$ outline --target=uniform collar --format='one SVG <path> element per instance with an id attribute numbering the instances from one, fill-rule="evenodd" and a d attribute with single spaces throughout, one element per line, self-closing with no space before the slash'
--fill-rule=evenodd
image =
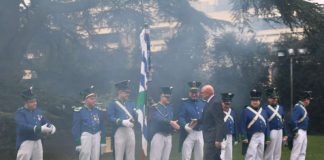
<path id="1" fill-rule="evenodd" d="M 166 108 L 168 106 L 166 105 L 165 105 L 160 102 L 157 103 Z"/>
<path id="2" fill-rule="evenodd" d="M 251 106 L 250 107 L 250 108 L 256 111 L 260 111 L 259 110 L 261 107 L 260 106 L 256 108 L 255 108 Z"/>
<path id="3" fill-rule="evenodd" d="M 95 107 L 94 105 L 91 109 L 89 106 L 85 105 L 84 106 L 85 108 L 89 110 L 93 110 Z"/>
<path id="4" fill-rule="evenodd" d="M 297 102 L 300 104 L 304 107 L 305 106 L 303 102 L 301 101 Z"/>
<path id="5" fill-rule="evenodd" d="M 224 113 L 228 113 L 229 111 L 231 114 L 231 109 L 230 107 L 228 111 L 223 110 Z"/>
<path id="6" fill-rule="evenodd" d="M 278 105 L 280 104 L 276 104 L 275 106 L 273 106 L 269 104 L 266 106 L 269 106 L 275 109 L 280 106 Z"/>
<path id="7" fill-rule="evenodd" d="M 306 108 L 303 102 L 301 101 L 297 102 L 301 105 L 300 106 L 306 109 Z"/>
<path id="8" fill-rule="evenodd" d="M 31 112 L 36 110 L 37 106 L 35 109 L 31 109 L 27 108 L 28 107 L 24 105 L 23 108 L 26 109 L 26 110 Z"/>
<path id="9" fill-rule="evenodd" d="M 123 100 L 120 98 L 118 96 L 116 100 L 124 104 L 127 100 Z"/>

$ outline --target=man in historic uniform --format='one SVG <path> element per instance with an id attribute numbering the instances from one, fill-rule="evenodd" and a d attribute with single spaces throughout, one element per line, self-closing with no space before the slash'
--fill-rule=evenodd
<path id="1" fill-rule="evenodd" d="M 150 123 L 152 139 L 151 141 L 150 156 L 149 154 L 150 160 L 169 160 L 170 152 L 171 154 L 172 142 L 172 133 L 180 129 L 180 127 L 177 122 L 177 120 L 173 120 L 173 109 L 171 105 L 170 104 L 170 99 L 171 95 L 172 87 L 162 87 L 161 90 L 160 101 L 152 106 L 153 108 L 151 109 L 150 116 L 151 118 Z"/>
<path id="2" fill-rule="evenodd" d="M 300 100 L 294 107 L 291 116 L 291 123 L 290 121 L 291 128 L 293 132 L 293 145 L 291 153 L 290 160 L 305 160 L 306 156 L 307 142 L 307 131 L 309 123 L 309 119 L 308 114 L 306 108 L 307 107 L 309 106 L 312 99 L 312 92 L 310 91 L 304 91 L 300 96 Z"/>
<path id="3" fill-rule="evenodd" d="M 117 89 L 117 98 L 112 101 L 108 106 L 107 111 L 108 119 L 112 127 L 112 142 L 115 160 L 135 160 L 135 141 L 134 124 L 137 119 L 137 114 L 135 108 L 135 104 L 129 101 L 130 89 L 130 80 L 125 80 L 115 84 L 115 88 Z"/>
<path id="4" fill-rule="evenodd" d="M 238 137 L 237 129 L 237 125 L 235 112 L 232 110 L 231 105 L 232 100 L 234 96 L 234 94 L 232 93 L 222 93 L 221 96 L 221 103 L 225 117 L 224 116 L 225 128 L 225 133 L 226 137 L 223 141 L 222 143 L 221 158 L 223 160 L 232 160 L 233 156 L 233 141 L 236 145 L 238 140 L 237 135 Z"/>
<path id="5" fill-rule="evenodd" d="M 36 97 L 32 91 L 32 86 L 28 89 L 23 91 L 21 95 L 24 101 L 24 106 L 19 108 L 16 113 L 15 119 L 16 125 L 16 147 L 18 151 L 17 156 L 17 160 L 43 160 L 43 149 L 41 140 L 42 136 L 46 136 L 54 134 L 56 130 L 55 126 L 48 121 L 44 116 L 42 110 L 38 108 L 37 103 Z"/>
<path id="6" fill-rule="evenodd" d="M 92 87 L 86 89 L 80 93 L 82 97 L 84 105 L 83 106 L 74 108 L 73 122 L 72 129 L 72 134 L 76 144 L 76 151 L 79 152 L 79 160 L 99 160 L 101 153 L 105 146 L 105 129 L 103 119 L 103 113 L 96 106 L 96 98 L 97 96 L 94 90 L 94 86 L 90 86 Z"/>
<path id="7" fill-rule="evenodd" d="M 245 154 L 245 160 L 262 160 L 264 156 L 264 152 L 265 140 L 268 145 L 270 142 L 268 123 L 268 118 L 267 113 L 261 106 L 261 92 L 260 92 L 255 89 L 253 89 L 250 93 L 250 105 L 245 107 L 243 110 L 241 120 L 241 132 L 243 154 Z"/>
<path id="8" fill-rule="evenodd" d="M 192 82 L 188 82 L 189 88 L 190 86 L 189 93 L 189 98 L 183 98 L 182 101 L 182 105 L 179 114 L 179 123 L 181 127 L 180 144 L 182 147 L 181 152 L 182 150 L 182 160 L 190 160 L 191 158 L 192 152 L 193 150 L 195 160 L 202 160 L 203 158 L 203 147 L 204 145 L 202 129 L 202 123 L 198 123 L 201 119 L 203 110 L 206 104 L 204 101 L 199 98 L 199 87 L 201 86 L 201 82 L 193 81 Z"/>
<path id="9" fill-rule="evenodd" d="M 267 104 L 263 106 L 263 109 L 267 112 L 268 116 L 269 127 L 270 133 L 270 141 L 271 141 L 269 145 L 267 145 L 265 152 L 264 160 L 280 160 L 281 158 L 282 142 L 287 140 L 285 124 L 285 118 L 284 107 L 279 104 L 278 103 L 279 96 L 278 92 L 276 88 L 268 88 L 266 91 L 267 100 Z"/>
<path id="10" fill-rule="evenodd" d="M 224 114 L 221 106 L 220 103 L 216 102 L 216 98 L 214 95 L 214 88 L 210 85 L 206 85 L 202 87 L 201 91 L 201 95 L 203 99 L 207 101 L 207 103 L 203 111 L 203 115 L 202 119 L 203 127 L 204 149 L 204 159 L 207 160 L 220 160 L 221 149 L 221 145 L 224 137 L 225 137 L 225 135 L 224 128 L 225 130 L 224 121 Z"/>

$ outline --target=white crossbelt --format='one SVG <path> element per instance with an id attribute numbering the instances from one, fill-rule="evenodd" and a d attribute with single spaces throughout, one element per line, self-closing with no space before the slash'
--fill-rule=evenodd
<path id="1" fill-rule="evenodd" d="M 278 110 L 279 112 L 279 105 L 276 106 L 276 109 L 275 109 L 271 106 L 269 105 L 267 106 L 273 113 L 268 120 L 269 121 L 270 121 L 276 116 L 281 120 L 279 121 L 283 122 L 282 117 L 279 113 Z"/>
<path id="2" fill-rule="evenodd" d="M 257 113 L 254 109 L 250 108 L 252 107 L 247 107 L 247 109 L 248 109 L 255 114 L 255 116 L 248 125 L 248 129 L 256 122 L 259 117 L 265 124 L 266 126 L 266 121 L 262 115 L 261 116 L 262 109 L 261 107 Z"/>
<path id="3" fill-rule="evenodd" d="M 117 101 L 115 101 L 118 106 L 127 114 L 130 119 L 134 120 L 133 116 L 132 116 L 123 104 L 116 100 Z"/>
<path id="4" fill-rule="evenodd" d="M 306 109 L 305 109 L 303 105 L 300 104 L 299 106 L 304 110 L 304 114 L 302 118 L 299 120 L 298 119 L 298 123 L 300 123 L 304 121 L 307 116 L 307 114 L 308 114 Z"/>
<path id="5" fill-rule="evenodd" d="M 224 118 L 224 122 L 226 122 L 228 119 L 229 117 L 234 123 L 234 119 L 231 115 L 231 107 L 228 112 L 225 112 L 224 110 L 225 115 L 226 114 Z"/>

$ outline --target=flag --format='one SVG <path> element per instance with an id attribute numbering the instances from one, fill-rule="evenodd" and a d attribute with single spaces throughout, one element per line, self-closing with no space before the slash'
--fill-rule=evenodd
<path id="1" fill-rule="evenodd" d="M 138 114 L 138 122 L 139 122 L 141 126 L 142 136 L 142 151 L 145 157 L 147 156 L 148 140 L 148 139 L 147 118 L 145 113 L 146 111 L 145 104 L 146 106 L 147 92 L 147 82 L 149 81 L 150 77 L 150 45 L 149 30 L 146 26 L 142 31 L 140 35 L 140 39 L 142 54 L 142 59 L 141 63 L 140 76 L 139 93 L 137 99 L 136 109 Z"/>

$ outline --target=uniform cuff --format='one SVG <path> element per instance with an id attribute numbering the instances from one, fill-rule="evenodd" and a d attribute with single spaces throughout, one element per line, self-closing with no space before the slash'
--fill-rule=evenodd
<path id="1" fill-rule="evenodd" d="M 122 120 L 118 118 L 116 121 L 117 126 L 118 125 L 122 125 Z"/>
<path id="2" fill-rule="evenodd" d="M 38 134 L 41 133 L 41 126 L 39 125 L 35 125 L 34 128 L 34 132 Z"/>
<path id="3" fill-rule="evenodd" d="M 164 120 L 164 121 L 166 124 L 170 124 L 170 121 L 168 120 Z"/>
<path id="4" fill-rule="evenodd" d="M 299 128 L 297 127 L 293 129 L 293 133 L 297 133 Z"/>

